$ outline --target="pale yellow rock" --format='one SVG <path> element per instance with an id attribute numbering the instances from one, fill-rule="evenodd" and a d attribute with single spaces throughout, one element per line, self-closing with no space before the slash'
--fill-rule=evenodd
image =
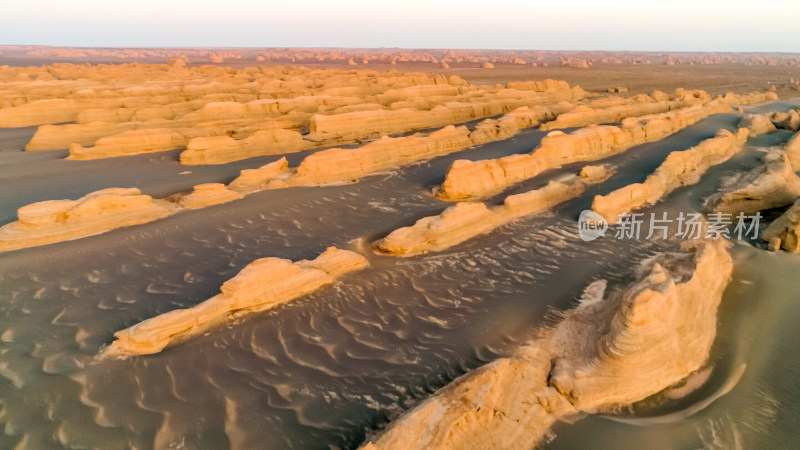
<path id="1" fill-rule="evenodd" d="M 116 339 L 104 354 L 116 356 L 153 354 L 224 325 L 230 320 L 243 315 L 266 310 L 300 297 L 334 281 L 338 277 L 346 273 L 362 269 L 368 265 L 366 258 L 356 253 L 331 247 L 314 260 L 304 260 L 296 262 L 279 258 L 262 258 L 251 263 L 234 277 L 223 284 L 219 294 L 191 308 L 175 310 L 152 318 L 131 327 L 114 333 Z"/>
<path id="2" fill-rule="evenodd" d="M 413 226 L 397 229 L 381 240 L 377 241 L 374 246 L 379 252 L 403 256 L 410 256 L 435 251 L 440 251 L 462 242 L 477 235 L 485 233 L 508 221 L 502 212 L 491 209 L 482 203 L 473 203 L 463 202 L 455 205 L 447 209 L 439 215 L 426 217 L 416 222 Z"/>
<path id="3" fill-rule="evenodd" d="M 75 120 L 80 109 L 80 104 L 74 100 L 62 99 L 47 99 L 33 102 L 14 107 L 0 109 L 0 127 L 21 127 L 62 122 L 69 122 Z"/>
<path id="4" fill-rule="evenodd" d="M 800 170 L 800 132 L 792 136 L 788 141 L 784 148 L 787 154 L 788 159 L 792 167 L 795 171 Z"/>
<path id="5" fill-rule="evenodd" d="M 236 140 L 228 136 L 219 136 L 194 138 L 188 142 L 187 149 L 180 154 L 180 163 L 186 165 L 221 164 L 261 156 L 296 152 L 309 148 L 309 143 L 303 140 L 299 132 L 291 130 L 277 129 L 273 130 L 262 130 L 245 139 Z"/>
<path id="6" fill-rule="evenodd" d="M 751 136 L 756 136 L 762 134 L 771 132 L 776 130 L 776 128 L 773 124 L 768 115 L 751 114 L 747 114 L 740 120 L 739 125 L 740 128 L 744 128 L 749 130 Z"/>
<path id="7" fill-rule="evenodd" d="M 696 91 L 695 95 L 687 96 L 683 93 L 674 96 L 674 100 L 666 100 L 658 101 L 649 96 L 635 97 L 627 99 L 617 98 L 602 99 L 605 103 L 613 99 L 620 101 L 615 104 L 598 104 L 593 107 L 579 106 L 573 110 L 560 115 L 553 121 L 543 124 L 540 128 L 547 131 L 561 128 L 576 127 L 581 127 L 595 124 L 619 122 L 625 118 L 653 114 L 664 113 L 674 109 L 684 108 L 694 105 L 706 103 L 712 99 L 705 91 Z"/>
<path id="8" fill-rule="evenodd" d="M 372 438 L 363 448 L 389 450 L 455 449 L 459 448 L 530 449 L 542 441 L 554 421 L 576 417 L 581 414 L 611 411 L 649 397 L 677 383 L 704 366 L 716 334 L 717 310 L 734 265 L 723 241 L 695 243 L 696 248 L 680 254 L 662 254 L 646 261 L 639 271 L 639 281 L 605 295 L 606 281 L 593 282 L 586 290 L 579 306 L 564 313 L 561 321 L 552 328 L 540 331 L 539 337 L 509 357 L 496 360 L 457 379 L 392 423 L 387 430 Z"/>
<path id="9" fill-rule="evenodd" d="M 757 167 L 747 174 L 742 175 L 728 183 L 718 193 L 711 196 L 706 203 L 706 207 L 709 211 L 725 213 L 736 215 L 740 213 L 751 215 L 763 210 L 780 207 L 792 204 L 800 194 L 800 179 L 795 172 L 785 151 L 781 149 L 771 149 L 763 157 L 763 165 Z"/>
<path id="10" fill-rule="evenodd" d="M 228 189 L 224 184 L 218 183 L 208 183 L 204 184 L 196 185 L 191 193 L 181 196 L 177 203 L 181 208 L 188 209 L 198 209 L 209 206 L 228 202 L 242 198 L 243 194 L 233 190 Z"/>
<path id="11" fill-rule="evenodd" d="M 770 116 L 770 120 L 772 121 L 776 128 L 797 132 L 800 128 L 800 110 L 793 110 L 785 113 L 775 113 Z"/>
<path id="12" fill-rule="evenodd" d="M 24 149 L 30 151 L 50 150 L 59 149 L 67 149 L 73 144 L 77 144 L 83 146 L 93 145 L 99 138 L 120 132 L 124 126 L 115 123 L 103 122 L 94 122 L 86 124 L 70 124 L 58 126 L 50 125 L 41 125 Z"/>
<path id="13" fill-rule="evenodd" d="M 762 239 L 770 244 L 773 250 L 781 249 L 788 252 L 795 253 L 800 252 L 800 200 L 797 200 L 787 211 L 769 225 L 762 234 Z"/>
<path id="14" fill-rule="evenodd" d="M 37 246 L 85 237 L 114 229 L 148 222 L 162 218 L 172 214 L 174 210 L 170 203 L 162 200 L 153 200 L 150 196 L 142 195 L 137 188 L 110 188 L 91 193 L 77 200 L 56 200 L 39 202 L 22 207 L 18 211 L 18 221 L 0 227 L 0 251 L 4 251 Z"/>
<path id="15" fill-rule="evenodd" d="M 614 171 L 601 166 L 586 166 L 579 176 L 571 176 L 559 181 L 551 181 L 545 187 L 520 194 L 508 196 L 502 206 L 488 207 L 483 203 L 462 202 L 448 208 L 438 215 L 421 218 L 414 225 L 397 229 L 382 239 L 375 242 L 373 246 L 378 252 L 406 257 L 431 252 L 444 250 L 474 237 L 488 232 L 516 218 L 542 211 L 579 195 L 585 190 L 586 185 L 604 181 Z"/>
<path id="16" fill-rule="evenodd" d="M 87 160 L 165 151 L 184 147 L 187 142 L 186 136 L 169 129 L 142 129 L 127 131 L 98 139 L 93 147 L 84 147 L 79 144 L 71 144 L 69 159 L 78 160 Z"/>
<path id="17" fill-rule="evenodd" d="M 547 89 L 543 91 L 504 89 L 489 96 L 476 97 L 438 104 L 427 110 L 405 108 L 387 110 L 357 111 L 343 114 L 327 115 L 316 114 L 310 118 L 310 130 L 314 135 L 347 137 L 380 134 L 387 135 L 414 130 L 443 127 L 450 124 L 455 124 L 506 113 L 523 106 L 529 107 L 554 105 L 560 102 L 576 100 L 588 95 L 579 87 L 571 88 L 568 84 L 553 82 L 546 85 Z"/>
<path id="18" fill-rule="evenodd" d="M 713 101 L 706 104 L 679 109 L 665 113 L 625 118 L 620 126 L 591 126 L 579 129 L 570 134 L 557 131 L 551 131 L 531 154 L 515 155 L 493 160 L 473 161 L 456 160 L 448 171 L 446 178 L 439 191 L 439 198 L 455 201 L 475 199 L 490 196 L 514 184 L 537 175 L 543 172 L 569 163 L 598 160 L 627 150 L 639 144 L 659 140 L 712 114 L 730 112 L 730 107 L 721 101 Z"/>
<path id="19" fill-rule="evenodd" d="M 287 158 L 283 157 L 278 160 L 255 169 L 245 169 L 240 172 L 240 176 L 233 180 L 228 186 L 228 188 L 238 192 L 247 193 L 259 190 L 266 185 L 269 181 L 277 178 L 283 175 L 287 176 L 291 174 L 288 165 Z"/>
<path id="20" fill-rule="evenodd" d="M 415 135 L 397 138 L 384 137 L 376 141 L 354 149 L 345 149 L 337 148 L 320 151 L 305 158 L 297 169 L 294 183 L 307 185 L 354 180 L 375 172 L 398 167 L 422 160 L 464 149 L 473 145 L 466 127 L 455 127 L 451 125 L 424 136 Z"/>
<path id="21" fill-rule="evenodd" d="M 679 187 L 697 183 L 702 175 L 711 167 L 726 161 L 741 149 L 751 131 L 741 127 L 736 134 L 721 129 L 714 138 L 704 140 L 697 146 L 686 150 L 671 152 L 660 166 L 642 183 L 631 184 L 603 196 L 599 195 L 594 198 L 591 209 L 601 215 L 610 223 L 616 223 L 621 214 L 630 212 L 655 203 L 666 195 Z"/>

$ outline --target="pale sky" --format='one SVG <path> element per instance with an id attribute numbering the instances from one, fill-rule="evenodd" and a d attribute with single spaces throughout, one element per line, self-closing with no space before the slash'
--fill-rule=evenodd
<path id="1" fill-rule="evenodd" d="M 299 0 L 268 1 L 248 0 L 0 0 L 0 45 L 31 44 L 66 46 L 131 47 L 211 46 L 219 47 L 369 47 L 581 50 L 722 51 L 767 51 L 800 52 L 800 0 L 745 1 L 741 0 L 596 1 L 582 0 L 487 0 L 477 1 L 395 0 L 391 2 L 354 0 L 307 1 Z"/>

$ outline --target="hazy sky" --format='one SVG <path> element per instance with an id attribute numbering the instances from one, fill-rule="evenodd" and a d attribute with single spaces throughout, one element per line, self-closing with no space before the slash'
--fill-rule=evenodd
<path id="1" fill-rule="evenodd" d="M 775 51 L 800 52 L 800 0 L 745 1 L 741 0 L 596 1 L 582 0 L 506 0 L 456 1 L 418 0 L 371 1 L 353 0 L 310 1 L 298 0 L 267 1 L 249 0 L 0 0 L 0 44 L 35 44 L 75 46 L 252 46 L 463 48 L 727 51 Z"/>

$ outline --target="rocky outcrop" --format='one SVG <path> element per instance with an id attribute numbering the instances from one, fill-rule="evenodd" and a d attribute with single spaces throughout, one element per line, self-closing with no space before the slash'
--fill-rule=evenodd
<path id="1" fill-rule="evenodd" d="M 796 133 L 795 135 L 791 137 L 787 143 L 784 148 L 787 154 L 788 159 L 792 167 L 796 170 L 800 169 L 800 133 Z"/>
<path id="2" fill-rule="evenodd" d="M 426 136 L 418 135 L 396 138 L 385 137 L 355 149 L 345 149 L 337 148 L 320 151 L 305 158 L 297 169 L 293 182 L 305 185 L 354 180 L 379 171 L 399 167 L 420 160 L 457 151 L 472 146 L 469 130 L 465 127 L 455 127 L 451 125 L 431 133 Z"/>
<path id="3" fill-rule="evenodd" d="M 751 136 L 755 136 L 766 133 L 772 132 L 776 130 L 776 128 L 773 124 L 768 115 L 748 114 L 743 116 L 739 123 L 739 128 L 744 128 L 749 130 Z"/>
<path id="4" fill-rule="evenodd" d="M 604 167 L 586 167 L 579 176 L 575 176 L 559 181 L 552 181 L 545 187 L 520 194 L 508 196 L 502 206 L 490 207 L 483 203 L 462 202 L 448 208 L 439 215 L 422 218 L 412 226 L 399 228 L 372 245 L 378 252 L 401 256 L 410 256 L 443 250 L 490 231 L 516 218 L 542 211 L 581 194 L 587 185 L 605 180 L 613 172 Z"/>
<path id="5" fill-rule="evenodd" d="M 750 172 L 729 180 L 723 186 L 720 191 L 707 199 L 705 209 L 715 212 L 751 215 L 763 210 L 781 207 L 792 204 L 800 194 L 800 179 L 795 172 L 790 162 L 786 151 L 781 149 L 771 149 L 763 157 L 763 165 L 757 167 Z"/>
<path id="6" fill-rule="evenodd" d="M 788 252 L 795 253 L 800 252 L 800 200 L 797 200 L 788 210 L 766 228 L 762 234 L 762 239 L 768 243 L 770 248 L 774 250 L 781 249 Z"/>
<path id="7" fill-rule="evenodd" d="M 45 124 L 74 121 L 81 107 L 79 103 L 73 100 L 63 99 L 46 99 L 8 108 L 0 108 L 0 128 L 5 127 L 22 127 Z"/>
<path id="8" fill-rule="evenodd" d="M 240 172 L 240 176 L 233 180 L 228 186 L 229 189 L 244 193 L 248 193 L 260 190 L 264 188 L 268 182 L 274 179 L 284 178 L 292 174 L 288 166 L 288 162 L 284 156 L 278 160 L 267 164 L 255 169 L 245 169 Z"/>
<path id="9" fill-rule="evenodd" d="M 170 202 L 162 200 L 155 200 L 134 188 L 110 188 L 88 194 L 77 200 L 53 200 L 34 203 L 18 209 L 18 221 L 0 227 L 0 251 L 4 251 L 36 246 L 85 237 L 118 228 L 148 222 L 165 217 L 173 213 L 174 209 Z"/>
<path id="10" fill-rule="evenodd" d="M 657 100 L 650 96 L 644 95 L 636 96 L 629 99 L 623 99 L 616 97 L 600 99 L 606 103 L 611 99 L 619 100 L 613 104 L 607 105 L 599 104 L 595 106 L 578 106 L 571 111 L 561 114 L 553 121 L 544 124 L 539 128 L 545 131 L 571 127 L 581 127 L 596 124 L 621 122 L 624 118 L 663 113 L 676 109 L 707 103 L 712 98 L 704 91 L 694 91 L 688 92 L 678 89 L 671 99 L 663 100 Z"/>
<path id="11" fill-rule="evenodd" d="M 204 184 L 196 185 L 191 193 L 181 196 L 177 202 L 180 207 L 184 209 L 198 209 L 213 205 L 224 203 L 239 199 L 243 197 L 243 193 L 228 189 L 224 184 L 218 183 L 208 183 Z"/>
<path id="12" fill-rule="evenodd" d="M 310 147 L 310 143 L 304 140 L 299 132 L 291 130 L 277 129 L 273 130 L 262 130 L 245 139 L 237 140 L 227 136 L 201 137 L 190 140 L 187 146 L 187 150 L 183 151 L 180 156 L 180 163 L 186 165 L 213 164 L 220 164 L 260 156 L 297 152 Z"/>
<path id="13" fill-rule="evenodd" d="M 493 195 L 514 184 L 533 177 L 545 171 L 571 163 L 597 160 L 611 156 L 643 143 L 657 141 L 712 114 L 730 111 L 730 107 L 717 101 L 703 105 L 680 109 L 666 113 L 625 119 L 620 126 L 592 126 L 580 129 L 568 134 L 558 131 L 550 132 L 531 154 L 513 155 L 498 159 L 478 161 L 456 160 L 450 168 L 438 194 L 441 199 L 456 201 L 475 199 Z"/>
<path id="14" fill-rule="evenodd" d="M 98 139 L 93 147 L 84 147 L 79 144 L 71 144 L 70 153 L 68 159 L 79 160 L 85 160 L 114 157 L 165 151 L 185 147 L 187 143 L 187 137 L 173 130 L 172 129 L 144 129 L 127 131 Z"/>
<path id="15" fill-rule="evenodd" d="M 800 130 L 800 110 L 793 110 L 783 113 L 774 113 L 770 115 L 770 119 L 776 128 L 792 131 L 796 131 Z"/>
<path id="16" fill-rule="evenodd" d="M 266 310 L 300 297 L 334 281 L 338 277 L 346 273 L 362 269 L 368 265 L 366 258 L 356 253 L 331 247 L 313 260 L 303 260 L 295 262 L 285 259 L 269 257 L 256 260 L 248 265 L 234 277 L 222 284 L 219 294 L 190 308 L 175 310 L 152 318 L 114 334 L 116 339 L 104 354 L 114 356 L 154 354 L 165 348 L 204 334 L 225 324 L 230 320 L 252 313 Z"/>
<path id="17" fill-rule="evenodd" d="M 104 122 L 93 122 L 85 124 L 47 125 L 40 126 L 25 148 L 26 151 L 35 151 L 61 149 L 68 149 L 72 144 L 76 144 L 80 146 L 91 146 L 100 138 L 125 131 L 126 126 L 114 123 Z"/>
<path id="18" fill-rule="evenodd" d="M 578 307 L 564 313 L 560 322 L 552 328 L 540 331 L 538 338 L 509 357 L 498 359 L 457 379 L 390 425 L 386 431 L 374 437 L 362 448 L 373 449 L 532 448 L 543 439 L 554 422 L 587 413 L 609 412 L 652 396 L 678 383 L 705 364 L 716 334 L 717 310 L 732 271 L 732 261 L 722 241 L 698 243 L 684 253 L 662 254 L 645 261 L 638 271 L 638 281 L 605 295 L 606 280 L 593 283 L 586 289 Z"/>
<path id="19" fill-rule="evenodd" d="M 655 203 L 666 195 L 679 187 L 697 183 L 702 175 L 711 167 L 727 160 L 741 150 L 748 136 L 748 129 L 742 128 L 735 134 L 721 129 L 714 138 L 704 140 L 697 146 L 686 150 L 671 152 L 663 163 L 642 183 L 635 183 L 624 187 L 603 196 L 598 195 L 594 199 L 591 209 L 601 215 L 610 223 L 615 223 L 621 214 L 630 212 Z"/>
<path id="20" fill-rule="evenodd" d="M 374 135 L 388 135 L 413 130 L 443 127 L 447 125 L 467 122 L 473 120 L 506 113 L 523 106 L 530 107 L 552 105 L 585 97 L 586 93 L 578 87 L 571 88 L 567 83 L 548 85 L 551 89 L 543 92 L 505 89 L 488 96 L 468 101 L 454 101 L 436 105 L 427 110 L 422 110 L 405 108 L 385 110 L 357 111 L 343 114 L 327 115 L 314 115 L 310 121 L 310 129 L 312 134 L 321 138 L 329 138 L 333 136 L 340 138 Z"/>

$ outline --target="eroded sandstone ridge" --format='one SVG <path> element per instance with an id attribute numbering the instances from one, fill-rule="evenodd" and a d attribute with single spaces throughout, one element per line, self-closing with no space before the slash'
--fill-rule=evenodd
<path id="1" fill-rule="evenodd" d="M 732 272 L 732 261 L 723 241 L 701 242 L 681 253 L 661 254 L 645 261 L 638 271 L 638 281 L 605 295 L 606 281 L 593 282 L 586 290 L 578 307 L 565 312 L 559 325 L 542 331 L 538 338 L 509 357 L 502 358 L 460 377 L 390 425 L 389 429 L 367 442 L 365 449 L 404 449 L 501 448 L 528 449 L 540 442 L 555 421 L 581 413 L 609 412 L 649 397 L 679 382 L 705 364 L 716 333 L 717 309 Z"/>
<path id="2" fill-rule="evenodd" d="M 52 200 L 35 203 L 23 207 L 18 210 L 18 220 L 0 228 L 0 251 L 6 251 L 80 238 L 122 227 L 149 222 L 172 214 L 174 210 L 172 203 L 162 200 L 155 200 L 134 188 L 109 188 L 88 194 L 77 200 Z"/>
<path id="3" fill-rule="evenodd" d="M 303 260 L 295 262 L 285 259 L 271 257 L 259 259 L 249 264 L 236 275 L 221 286 L 219 294 L 190 308 L 175 310 L 155 317 L 115 333 L 115 340 L 103 354 L 111 356 L 137 355 L 158 353 L 168 346 L 177 344 L 226 324 L 235 319 L 248 314 L 269 309 L 299 297 L 332 282 L 338 277 L 346 273 L 362 269 L 368 265 L 364 257 L 354 252 L 331 247 L 313 260 Z"/>
<path id="4" fill-rule="evenodd" d="M 402 256 L 411 256 L 436 251 L 440 251 L 492 230 L 516 218 L 542 211 L 579 195 L 584 191 L 587 185 L 604 181 L 613 171 L 601 166 L 586 166 L 578 176 L 571 176 L 558 181 L 551 181 L 544 187 L 519 194 L 508 196 L 503 205 L 490 207 L 483 203 L 462 202 L 448 208 L 439 215 L 422 218 L 412 226 L 399 228 L 372 245 L 378 252 Z"/>
<path id="5" fill-rule="evenodd" d="M 763 164 L 757 167 L 748 173 L 737 176 L 725 182 L 720 191 L 707 199 L 706 207 L 709 211 L 734 214 L 742 213 L 746 215 L 751 215 L 764 210 L 781 207 L 792 204 L 800 195 L 800 180 L 793 167 L 785 150 L 778 148 L 771 148 L 763 155 Z"/>
<path id="6" fill-rule="evenodd" d="M 705 140 L 695 147 L 686 150 L 671 152 L 660 166 L 642 183 L 635 183 L 616 190 L 606 195 L 599 195 L 594 198 L 591 209 L 601 215 L 610 223 L 616 222 L 621 214 L 630 212 L 655 203 L 666 195 L 679 187 L 697 183 L 705 172 L 711 167 L 726 161 L 741 149 L 752 131 L 741 127 L 735 135 L 727 130 L 720 130 L 714 138 Z"/>
<path id="7" fill-rule="evenodd" d="M 710 115 L 731 111 L 730 104 L 740 104 L 775 99 L 775 93 L 768 93 L 744 96 L 728 95 L 703 104 L 678 109 L 664 113 L 623 119 L 619 127 L 606 125 L 584 127 L 568 135 L 559 131 L 551 132 L 531 154 L 513 155 L 497 159 L 477 161 L 459 160 L 453 163 L 439 192 L 441 199 L 458 201 L 480 198 L 495 194 L 512 185 L 551 169 L 571 163 L 598 160 L 627 150 L 637 145 L 662 139 Z"/>
<path id="8" fill-rule="evenodd" d="M 230 185 L 235 186 L 247 185 L 249 190 L 274 189 L 295 186 L 310 186 L 342 182 L 350 182 L 381 171 L 397 168 L 435 157 L 463 150 L 472 146 L 509 138 L 526 128 L 534 127 L 542 120 L 554 117 L 564 108 L 570 107 L 557 105 L 550 107 L 520 107 L 496 119 L 484 119 L 471 130 L 465 126 L 448 126 L 429 133 L 419 133 L 402 137 L 385 137 L 355 148 L 335 148 L 319 151 L 308 156 L 295 168 L 282 168 L 276 171 L 264 167 L 257 172 L 245 171 Z"/>
<path id="9" fill-rule="evenodd" d="M 209 66 L 187 67 L 182 65 L 132 64 L 92 66 L 61 64 L 30 69 L 36 76 L 0 70 L 0 83 L 8 81 L 8 89 L 0 93 L 0 127 L 40 126 L 26 147 L 30 151 L 70 148 L 70 159 L 81 160 L 105 158 L 186 148 L 179 158 L 183 164 L 220 164 L 242 159 L 372 140 L 382 136 L 443 127 L 507 113 L 517 108 L 561 105 L 560 110 L 568 110 L 589 94 L 579 87 L 560 81 L 551 80 L 503 85 L 471 85 L 457 76 L 431 75 L 413 72 L 331 69 L 313 69 L 302 67 L 249 67 L 242 69 Z"/>

